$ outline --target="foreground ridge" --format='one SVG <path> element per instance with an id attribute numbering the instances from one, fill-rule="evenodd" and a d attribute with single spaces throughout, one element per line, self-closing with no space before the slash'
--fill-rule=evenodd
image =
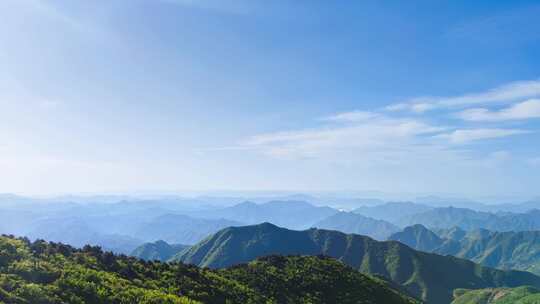
<path id="1" fill-rule="evenodd" d="M 325 257 L 297 257 L 270 256 L 228 269 L 213 270 L 177 263 L 149 262 L 134 258 L 102 251 L 99 247 L 86 246 L 80 250 L 61 244 L 42 241 L 29 242 L 29 239 L 0 236 L 0 303 L 12 304 L 111 303 L 174 304 L 219 303 L 366 303 L 413 304 L 417 301 L 400 293 L 383 280 L 362 274 L 336 260 Z"/>

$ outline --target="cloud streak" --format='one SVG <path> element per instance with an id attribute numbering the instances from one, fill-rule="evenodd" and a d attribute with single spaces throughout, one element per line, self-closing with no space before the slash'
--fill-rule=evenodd
<path id="1" fill-rule="evenodd" d="M 446 128 L 431 125 L 417 120 L 405 119 L 395 119 L 384 117 L 379 117 L 349 125 L 350 124 L 310 129 L 255 135 L 241 144 L 250 147 L 257 147 L 267 154 L 273 156 L 290 158 L 314 157 L 333 153 L 337 151 L 351 150 L 360 151 L 371 151 L 389 149 L 397 149 L 400 145 L 405 146 L 413 144 L 418 136 L 428 136 L 446 130 Z M 351 121 L 347 115 L 346 121 Z"/>
<path id="2" fill-rule="evenodd" d="M 485 108 L 476 108 L 464 110 L 456 115 L 461 119 L 469 121 L 481 121 L 492 122 L 514 120 L 521 120 L 535 118 L 540 118 L 540 99 L 531 99 L 512 105 L 512 106 L 495 112 Z"/>
<path id="3" fill-rule="evenodd" d="M 352 111 L 350 112 L 346 112 L 337 114 L 327 117 L 323 118 L 322 120 L 326 121 L 345 122 L 355 122 L 364 121 L 378 117 L 380 117 L 380 114 L 374 112 L 364 111 Z"/>
<path id="4" fill-rule="evenodd" d="M 529 98 L 540 97 L 540 80 L 533 80 L 531 81 L 521 81 L 509 83 L 484 92 L 474 93 L 451 97 L 425 97 L 415 98 L 409 101 L 403 103 L 399 103 L 387 106 L 385 110 L 392 111 L 408 111 L 418 113 L 423 113 L 432 110 L 444 108 L 448 108 L 465 107 L 473 105 L 501 103 L 509 103 Z"/>
<path id="5" fill-rule="evenodd" d="M 480 140 L 491 139 L 506 137 L 515 135 L 531 133 L 531 131 L 526 130 L 512 129 L 486 128 L 482 129 L 461 129 L 455 130 L 449 133 L 438 135 L 435 137 L 449 140 L 450 143 L 455 144 L 464 144 L 469 143 Z"/>
<path id="6" fill-rule="evenodd" d="M 405 118 L 392 118 L 381 115 L 365 117 L 364 112 L 351 112 L 336 115 L 324 120 L 342 122 L 335 125 L 328 125 L 317 128 L 261 134 L 253 136 L 242 142 L 240 146 L 245 149 L 258 150 L 270 156 L 289 159 L 328 157 L 335 158 L 337 154 L 352 153 L 357 155 L 378 153 L 383 154 L 393 151 L 400 151 L 406 153 L 413 153 L 420 148 L 431 147 L 435 150 L 453 149 L 456 145 L 470 144 L 477 141 L 486 140 L 530 133 L 528 130 L 495 128 L 462 129 L 454 127 L 434 125 L 417 119 Z"/>

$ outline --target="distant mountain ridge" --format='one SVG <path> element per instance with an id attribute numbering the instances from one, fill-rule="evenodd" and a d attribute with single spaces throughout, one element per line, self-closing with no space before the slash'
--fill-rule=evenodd
<path id="1" fill-rule="evenodd" d="M 403 218 L 398 224 L 403 227 L 419 224 L 429 228 L 438 228 L 447 229 L 457 227 L 466 230 L 471 230 L 480 228 L 497 231 L 525 231 L 540 230 L 540 210 L 537 209 L 531 210 L 526 213 L 511 213 L 505 212 L 493 213 L 477 211 L 464 208 L 447 207 L 445 208 L 437 208 Z"/>
<path id="2" fill-rule="evenodd" d="M 251 261 L 258 257 L 272 254 L 289 255 L 326 255 L 337 259 L 363 272 L 383 276 L 404 287 L 407 291 L 431 304 L 449 303 L 452 299 L 452 291 L 457 288 L 481 288 L 490 287 L 531 285 L 540 287 L 540 278 L 530 273 L 515 271 L 504 271 L 482 267 L 467 260 L 416 251 L 398 242 L 378 242 L 368 237 L 334 231 L 315 229 L 296 231 L 278 227 L 268 223 L 258 225 L 227 228 L 218 232 L 174 257 L 175 260 L 204 267 L 221 268 Z"/>
<path id="3" fill-rule="evenodd" d="M 410 202 L 388 202 L 383 204 L 374 206 L 364 206 L 354 209 L 352 212 L 376 219 L 383 220 L 394 224 L 400 223 L 403 218 L 427 211 L 433 209 L 434 207 L 422 204 Z"/>
<path id="4" fill-rule="evenodd" d="M 153 243 L 146 243 L 138 247 L 132 251 L 130 255 L 147 261 L 151 261 L 156 260 L 164 262 L 168 260 L 173 256 L 179 253 L 189 247 L 189 245 L 175 244 L 169 244 L 164 241 L 160 240 Z"/>
<path id="5" fill-rule="evenodd" d="M 449 231 L 440 230 L 438 235 L 420 224 L 405 228 L 402 232 L 394 233 L 389 239 L 401 242 L 413 248 L 424 251 L 465 258 L 486 266 L 504 269 L 514 269 L 528 271 L 540 275 L 540 231 L 517 231 L 499 232 L 482 229 L 473 230 L 469 232 L 454 228 Z"/>
<path id="6" fill-rule="evenodd" d="M 437 248 L 443 245 L 445 241 L 435 233 L 430 230 L 419 224 L 407 227 L 400 232 L 397 232 L 389 236 L 388 240 L 398 241 L 411 247 L 418 250 L 429 252 L 433 252 Z"/>
<path id="7" fill-rule="evenodd" d="M 196 218 L 189 216 L 177 214 L 164 214 L 149 221 L 141 224 L 135 232 L 140 238 L 152 241 L 163 240 L 169 243 L 184 244 L 188 245 L 193 244 L 218 231 L 224 228 L 232 226 L 240 226 L 245 224 L 236 221 L 225 219 L 206 219 Z"/>
<path id="8" fill-rule="evenodd" d="M 233 206 L 220 209 L 190 213 L 189 215 L 200 218 L 215 219 L 226 219 L 248 224 L 259 224 L 265 222 L 270 222 L 275 224 L 293 229 L 305 229 L 325 218 L 335 214 L 340 211 L 329 207 L 318 207 L 304 201 L 272 201 L 260 204 L 247 201 Z"/>
<path id="9" fill-rule="evenodd" d="M 400 228 L 386 221 L 371 218 L 358 214 L 350 212 L 339 212 L 320 221 L 314 224 L 313 227 L 317 228 L 340 231 L 346 233 L 351 233 L 365 235 L 378 240 L 385 240 L 392 234 L 400 230 Z"/>

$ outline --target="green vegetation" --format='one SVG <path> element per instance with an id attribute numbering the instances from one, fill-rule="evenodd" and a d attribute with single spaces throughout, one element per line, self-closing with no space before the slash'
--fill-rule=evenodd
<path id="1" fill-rule="evenodd" d="M 176 263 L 149 262 L 131 257 L 115 255 L 109 252 L 104 252 L 98 247 L 86 246 L 82 249 L 76 249 L 67 245 L 1 236 L 0 241 L 0 303 L 11 304 L 148 304 L 184 304 L 207 303 L 227 304 L 292 303 L 367 303 L 412 304 L 418 302 L 399 293 L 382 280 L 362 274 L 335 260 L 322 257 L 283 257 L 273 256 L 225 270 L 212 270 Z"/>
<path id="2" fill-rule="evenodd" d="M 405 228 L 402 232 L 392 235 L 389 239 L 399 241 L 415 249 L 446 255 L 450 255 L 471 260 L 482 265 L 492 267 L 503 269 L 514 269 L 528 271 L 540 275 L 540 231 L 502 232 L 498 232 L 482 229 L 478 229 L 470 231 L 463 231 L 458 228 L 438 231 L 440 237 L 420 224 Z"/>
<path id="3" fill-rule="evenodd" d="M 495 288 L 475 290 L 455 290 L 455 298 L 452 304 L 536 304 L 540 303 L 540 290 L 532 287 L 521 287 L 517 288 Z"/>
<path id="4" fill-rule="evenodd" d="M 253 287 L 257 291 L 270 297 L 276 303 L 339 303 L 344 304 L 351 303 L 419 303 L 415 300 L 406 297 L 389 287 L 387 282 L 358 272 L 340 262 L 328 257 L 268 256 L 247 264 L 240 265 L 218 272 L 223 276 Z"/>
<path id="5" fill-rule="evenodd" d="M 153 243 L 146 243 L 136 248 L 130 255 L 144 260 L 150 261 L 157 260 L 162 261 L 166 261 L 176 254 L 189 247 L 188 245 L 174 244 L 169 244 L 166 242 L 161 240 Z"/>
<path id="6" fill-rule="evenodd" d="M 402 286 L 411 294 L 429 303 L 439 304 L 450 303 L 453 298 L 453 290 L 459 288 L 477 289 L 481 288 L 506 286 L 513 287 L 528 285 L 540 287 L 540 278 L 530 273 L 515 271 L 504 271 L 483 267 L 470 261 L 449 256 L 444 256 L 417 251 L 398 242 L 379 242 L 364 236 L 317 229 L 302 231 L 289 230 L 267 223 L 259 225 L 227 228 L 184 251 L 175 258 L 183 262 L 211 268 L 222 268 L 251 261 L 259 257 L 272 254 L 291 255 L 326 255 L 337 259 L 362 272 L 382 276 Z"/>
<path id="7" fill-rule="evenodd" d="M 415 249 L 423 251 L 432 252 L 437 248 L 443 245 L 444 241 L 435 233 L 421 225 L 417 223 L 417 225 L 410 226 L 403 229 L 403 231 L 392 234 L 388 239 L 391 240 L 398 241 L 411 247 Z"/>

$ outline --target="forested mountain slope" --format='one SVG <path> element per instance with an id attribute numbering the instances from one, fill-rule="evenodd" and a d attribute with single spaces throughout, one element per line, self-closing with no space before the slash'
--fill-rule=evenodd
<path id="1" fill-rule="evenodd" d="M 362 272 L 383 276 L 404 287 L 409 293 L 430 303 L 439 304 L 451 302 L 454 288 L 480 288 L 506 286 L 512 287 L 526 285 L 540 286 L 540 278 L 527 272 L 511 271 L 504 271 L 483 267 L 470 261 L 449 256 L 444 256 L 417 251 L 398 242 L 379 242 L 364 236 L 325 230 L 313 229 L 298 231 L 284 229 L 268 223 L 258 225 L 227 228 L 204 240 L 178 255 L 175 259 L 188 263 L 211 268 L 221 268 L 251 261 L 259 257 L 272 254 L 291 255 L 326 255 L 337 259 Z"/>
<path id="2" fill-rule="evenodd" d="M 211 303 L 222 304 L 297 303 L 322 303 L 412 304 L 416 301 L 398 292 L 382 280 L 362 274 L 333 259 L 321 257 L 267 257 L 233 268 L 215 271 L 177 263 L 146 262 L 138 259 L 115 255 L 109 252 L 104 252 L 98 247 L 85 246 L 81 251 L 62 244 L 39 241 L 32 243 L 25 239 L 17 239 L 10 237 L 0 237 L 0 303 L 13 304 L 128 304 L 180 304 Z"/>
<path id="3" fill-rule="evenodd" d="M 393 234 L 389 239 L 398 241 L 418 250 L 459 257 L 468 259 L 486 266 L 504 269 L 513 269 L 529 271 L 540 275 L 540 231 L 514 231 L 500 232 L 481 229 L 469 231 L 464 231 L 457 228 L 445 231 L 443 230 L 437 232 L 441 235 L 439 236 L 422 225 L 417 225 L 405 228 L 402 232 Z"/>
<path id="4" fill-rule="evenodd" d="M 146 243 L 138 247 L 131 252 L 130 256 L 136 257 L 148 261 L 152 261 L 156 260 L 164 262 L 168 260 L 173 256 L 184 250 L 189 247 L 189 245 L 177 244 L 169 244 L 166 242 L 161 240 L 151 243 Z"/>

